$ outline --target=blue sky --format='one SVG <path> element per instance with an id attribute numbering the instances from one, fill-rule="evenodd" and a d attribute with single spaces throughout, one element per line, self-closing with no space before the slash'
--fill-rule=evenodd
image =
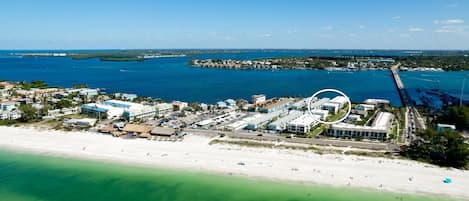
<path id="1" fill-rule="evenodd" d="M 78 1 L 48 0 L 17 0 L 2 2 L 0 8 L 0 49 L 95 49 L 138 48 L 321 48 L 336 49 L 340 48 L 353 49 L 469 49 L 469 1 L 465 0 L 353 0 L 329 0 L 325 1 L 299 0 L 177 0 L 158 1 L 142 0 L 137 1 L 125 0 L 82 0 Z"/>

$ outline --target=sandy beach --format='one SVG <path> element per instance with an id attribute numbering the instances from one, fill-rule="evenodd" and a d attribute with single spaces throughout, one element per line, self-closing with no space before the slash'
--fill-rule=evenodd
<path id="1" fill-rule="evenodd" d="M 442 168 L 414 161 L 333 154 L 326 154 L 322 155 L 310 152 L 281 149 L 255 148 L 219 144 L 215 145 L 209 145 L 210 139 L 206 137 L 190 135 L 180 142 L 152 141 L 141 139 L 127 140 L 99 134 L 86 132 L 65 132 L 13 127 L 0 127 L 0 148 L 5 149 L 25 151 L 41 154 L 55 155 L 78 158 L 104 160 L 129 164 L 182 169 L 189 171 L 202 171 L 232 175 L 237 175 L 275 180 L 280 180 L 355 188 L 365 188 L 386 191 L 433 195 L 446 195 L 458 198 L 469 199 L 469 172 L 455 169 Z M 446 184 L 441 181 L 446 177 L 451 177 L 454 181 L 450 184 Z"/>

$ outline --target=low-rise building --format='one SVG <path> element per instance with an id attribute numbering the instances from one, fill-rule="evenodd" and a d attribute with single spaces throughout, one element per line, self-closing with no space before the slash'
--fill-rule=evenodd
<path id="1" fill-rule="evenodd" d="M 210 119 L 206 119 L 196 123 L 196 126 L 201 127 L 199 128 L 207 129 L 211 127 L 216 125 L 216 122 L 214 120 Z"/>
<path id="2" fill-rule="evenodd" d="M 292 102 L 291 101 L 290 99 L 286 98 L 282 98 L 278 100 L 273 100 L 268 103 L 265 104 L 261 107 L 260 112 L 264 113 L 268 113 L 277 111 L 281 110 L 290 106 Z"/>
<path id="3" fill-rule="evenodd" d="M 216 104 L 218 108 L 227 108 L 228 106 L 226 102 L 222 101 L 218 101 Z"/>
<path id="4" fill-rule="evenodd" d="M 334 114 L 338 113 L 338 112 L 340 108 L 340 104 L 338 103 L 327 102 L 322 105 L 322 109 L 325 110 L 329 111 L 330 113 L 334 113 Z"/>
<path id="5" fill-rule="evenodd" d="M 88 118 L 85 118 L 81 119 L 70 119 L 66 120 L 63 122 L 63 126 L 67 128 L 87 128 L 95 126 L 97 119 Z"/>
<path id="6" fill-rule="evenodd" d="M 13 110 L 15 111 L 0 111 L 0 120 L 13 120 L 20 119 L 21 117 L 21 112 L 17 110 Z"/>
<path id="7" fill-rule="evenodd" d="M 375 106 L 374 105 L 366 104 L 359 104 L 357 105 L 356 105 L 352 111 L 352 113 L 357 114 L 364 116 L 367 116 L 369 111 L 371 111 L 375 109 Z"/>
<path id="8" fill-rule="evenodd" d="M 151 128 L 150 127 L 145 125 L 131 124 L 126 124 L 122 131 L 126 133 L 127 137 L 131 138 L 132 137 L 139 137 L 146 138 L 150 137 Z"/>
<path id="9" fill-rule="evenodd" d="M 371 126 L 363 126 L 345 123 L 332 124 L 327 133 L 328 136 L 346 138 L 361 138 L 375 140 L 386 141 L 392 129 L 392 122 L 394 117 L 393 114 L 386 112 L 379 112 L 373 122 Z"/>
<path id="10" fill-rule="evenodd" d="M 454 131 L 456 130 L 456 126 L 455 125 L 447 124 L 437 124 L 437 131 L 439 132 L 443 132 L 447 130 Z"/>
<path id="11" fill-rule="evenodd" d="M 151 119 L 155 117 L 156 115 L 156 108 L 152 106 L 145 105 L 137 103 L 130 102 L 117 100 L 108 100 L 103 102 L 103 104 L 113 107 L 124 109 L 124 113 L 123 114 L 126 119 L 127 120 L 131 122 L 137 120 L 142 120 Z"/>
<path id="12" fill-rule="evenodd" d="M 188 103 L 186 102 L 177 101 L 173 101 L 172 103 L 174 111 L 180 111 L 187 107 L 188 107 Z"/>
<path id="13" fill-rule="evenodd" d="M 169 103 L 160 103 L 156 105 L 156 107 L 157 113 L 159 117 L 162 117 L 173 112 L 173 105 Z"/>
<path id="14" fill-rule="evenodd" d="M 124 109 L 107 105 L 94 103 L 88 103 L 90 104 L 85 104 L 81 106 L 81 113 L 84 114 L 100 119 L 117 119 L 123 116 L 124 112 Z"/>
<path id="15" fill-rule="evenodd" d="M 324 104 L 329 102 L 331 100 L 328 98 L 322 98 L 318 100 L 316 99 L 317 100 L 312 100 L 310 106 L 309 106 L 311 110 L 316 109 L 322 109 Z"/>
<path id="16" fill-rule="evenodd" d="M 311 109 L 311 113 L 312 115 L 316 115 L 320 116 L 321 121 L 322 120 L 326 120 L 327 116 L 328 118 L 329 112 L 328 110 L 313 109 L 312 111 Z"/>
<path id="17" fill-rule="evenodd" d="M 303 115 L 293 120 L 287 124 L 287 131 L 293 133 L 301 134 L 305 134 L 310 132 L 312 127 L 313 127 L 320 122 L 316 121 L 321 117 L 318 115 L 303 114 Z"/>
<path id="18" fill-rule="evenodd" d="M 249 121 L 248 126 L 247 124 L 246 129 L 252 130 L 256 130 L 269 123 L 273 120 L 272 119 L 276 118 L 281 115 L 281 113 L 284 111 L 275 111 L 270 113 L 264 114 L 257 114 L 255 118 L 253 120 Z"/>
<path id="19" fill-rule="evenodd" d="M 18 108 L 20 103 L 16 102 L 4 102 L 0 103 L 0 120 L 15 120 L 21 118 L 21 113 L 19 109 Z"/>
<path id="20" fill-rule="evenodd" d="M 266 101 L 266 96 L 264 94 L 260 94 L 258 95 L 253 95 L 252 98 L 252 102 L 254 105 L 262 103 Z"/>
<path id="21" fill-rule="evenodd" d="M 168 137 L 172 136 L 176 134 L 176 129 L 163 127 L 156 127 L 152 129 L 150 133 L 152 135 Z"/>
<path id="22" fill-rule="evenodd" d="M 236 105 L 236 101 L 232 99 L 229 99 L 225 100 L 225 101 L 229 107 L 235 107 Z"/>
<path id="23" fill-rule="evenodd" d="M 347 103 L 348 105 L 348 99 L 346 97 L 342 96 L 337 96 L 335 97 L 328 102 L 332 103 L 336 103 L 339 104 L 339 108 L 343 108 Z"/>
<path id="24" fill-rule="evenodd" d="M 244 120 L 241 120 L 234 122 L 225 126 L 225 130 L 230 131 L 234 131 L 244 129 L 248 124 L 248 122 Z"/>
<path id="25" fill-rule="evenodd" d="M 121 99 L 127 101 L 132 101 L 137 98 L 138 98 L 138 95 L 136 94 L 120 93 L 115 93 L 114 96 L 119 99 Z"/>
<path id="26" fill-rule="evenodd" d="M 275 121 L 269 124 L 268 126 L 269 130 L 279 131 L 283 131 L 287 129 L 287 124 L 293 120 L 303 115 L 303 112 L 296 110 L 290 110 L 288 114 L 284 116 L 279 118 Z"/>
<path id="27" fill-rule="evenodd" d="M 376 106 L 389 105 L 390 103 L 390 101 L 385 99 L 367 99 L 363 102 L 366 104 L 374 105 Z"/>

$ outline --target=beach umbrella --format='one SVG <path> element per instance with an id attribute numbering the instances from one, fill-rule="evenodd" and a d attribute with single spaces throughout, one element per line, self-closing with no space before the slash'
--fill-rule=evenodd
<path id="1" fill-rule="evenodd" d="M 451 183 L 452 183 L 452 179 L 448 177 L 444 179 L 443 182 L 448 184 Z"/>

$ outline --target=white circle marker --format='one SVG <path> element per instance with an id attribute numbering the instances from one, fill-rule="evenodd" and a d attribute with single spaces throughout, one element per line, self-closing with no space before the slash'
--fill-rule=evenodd
<path id="1" fill-rule="evenodd" d="M 337 93 L 346 98 L 346 99 L 348 103 L 348 110 L 347 112 L 342 118 L 332 122 L 322 121 L 321 119 L 317 119 L 318 122 L 325 124 L 333 124 L 341 122 L 347 118 L 351 111 L 351 102 L 349 97 L 344 93 L 343 92 L 336 89 L 323 89 L 319 91 L 318 91 L 311 96 L 308 102 L 308 113 L 312 116 L 313 116 L 311 106 L 312 100 L 317 96 L 322 93 L 328 92 L 332 92 Z"/>

